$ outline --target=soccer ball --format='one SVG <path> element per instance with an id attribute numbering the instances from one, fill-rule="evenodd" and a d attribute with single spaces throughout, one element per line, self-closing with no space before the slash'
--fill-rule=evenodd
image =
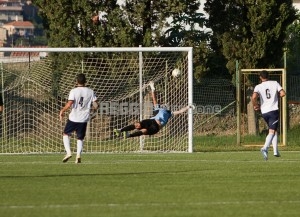
<path id="1" fill-rule="evenodd" d="M 181 72 L 178 68 L 175 68 L 172 72 L 172 76 L 175 77 L 176 77 L 180 76 Z"/>

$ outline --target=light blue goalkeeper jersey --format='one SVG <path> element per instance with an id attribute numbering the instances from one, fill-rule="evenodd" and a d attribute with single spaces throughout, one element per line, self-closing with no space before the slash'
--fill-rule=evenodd
<path id="1" fill-rule="evenodd" d="M 167 124 L 168 120 L 172 117 L 173 113 L 171 111 L 164 108 L 159 108 L 159 105 L 155 107 L 154 111 L 155 111 L 159 112 L 153 117 L 149 119 L 154 119 L 159 121 L 160 122 L 162 127 L 163 127 Z"/>

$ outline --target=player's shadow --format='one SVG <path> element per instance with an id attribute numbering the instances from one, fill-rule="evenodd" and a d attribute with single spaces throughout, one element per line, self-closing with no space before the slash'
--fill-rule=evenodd
<path id="1" fill-rule="evenodd" d="M 0 176 L 0 180 L 4 178 L 38 178 L 45 177 L 43 178 L 60 177 L 87 177 L 106 176 L 126 176 L 130 175 L 131 176 L 153 174 L 153 175 L 158 174 L 156 175 L 165 174 L 177 174 L 195 172 L 199 172 L 206 171 L 209 169 L 205 169 L 203 170 L 192 170 L 172 171 L 168 171 L 158 172 L 152 171 L 146 172 L 142 172 L 116 173 L 102 173 L 82 174 L 55 174 L 35 175 L 27 175 L 21 176 L 23 175 L 13 176 Z"/>

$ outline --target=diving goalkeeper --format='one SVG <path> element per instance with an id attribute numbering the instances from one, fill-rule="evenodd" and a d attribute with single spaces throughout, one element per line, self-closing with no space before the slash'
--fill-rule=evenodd
<path id="1" fill-rule="evenodd" d="M 177 111 L 173 111 L 173 112 L 165 108 L 161 108 L 157 101 L 156 97 L 155 92 L 154 82 L 150 81 L 149 85 L 151 89 L 151 93 L 154 107 L 154 111 L 156 115 L 148 119 L 145 119 L 141 121 L 124 127 L 120 129 L 115 129 L 114 131 L 116 135 L 116 136 L 120 136 L 122 133 L 124 138 L 135 137 L 141 136 L 144 135 L 153 135 L 159 132 L 168 122 L 171 117 L 181 114 L 185 112 L 190 108 L 194 109 L 196 107 L 193 105 L 187 106 Z M 130 133 L 127 131 L 132 131 L 135 130 L 134 132 Z"/>

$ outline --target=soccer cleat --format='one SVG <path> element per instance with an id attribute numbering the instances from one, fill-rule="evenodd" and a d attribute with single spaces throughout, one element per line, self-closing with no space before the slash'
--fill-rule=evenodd
<path id="1" fill-rule="evenodd" d="M 81 157 L 78 157 L 77 155 L 75 162 L 76 164 L 81 163 Z"/>
<path id="2" fill-rule="evenodd" d="M 119 137 L 121 132 L 121 130 L 119 129 L 114 129 L 114 132 L 117 137 Z"/>
<path id="3" fill-rule="evenodd" d="M 269 160 L 268 159 L 268 151 L 262 148 L 261 150 L 260 150 L 262 154 L 265 161 Z"/>
<path id="4" fill-rule="evenodd" d="M 63 158 L 62 162 L 65 163 L 73 156 L 71 155 L 67 155 Z"/>
<path id="5" fill-rule="evenodd" d="M 129 132 L 125 131 L 123 133 L 123 138 L 125 139 L 129 137 Z"/>
<path id="6" fill-rule="evenodd" d="M 277 154 L 274 154 L 274 157 L 281 157 L 280 153 L 278 151 Z"/>

